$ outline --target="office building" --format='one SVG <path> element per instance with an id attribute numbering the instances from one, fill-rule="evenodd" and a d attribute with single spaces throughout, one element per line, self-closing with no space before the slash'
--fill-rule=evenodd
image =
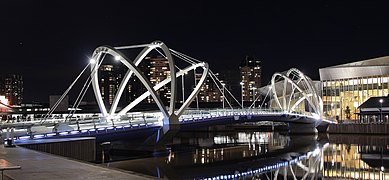
<path id="1" fill-rule="evenodd" d="M 113 63 L 111 64 L 104 64 L 100 66 L 99 76 L 100 82 L 100 87 L 101 93 L 103 100 L 106 105 L 111 105 L 115 97 L 117 91 L 128 69 L 121 65 Z M 169 66 L 168 62 L 166 58 L 159 56 L 154 57 L 145 57 L 145 60 L 141 62 L 138 66 L 140 70 L 151 83 L 152 85 L 156 85 L 165 79 L 170 76 Z M 119 106 L 129 104 L 127 103 L 131 102 L 147 91 L 147 90 L 137 77 L 132 75 L 123 94 L 124 99 L 119 100 Z M 156 91 L 158 95 L 165 104 L 169 102 L 171 93 L 170 88 L 170 84 L 168 84 Z M 149 96 L 142 103 L 154 103 L 153 97 Z"/>
<path id="2" fill-rule="evenodd" d="M 110 105 L 112 104 L 115 97 L 116 91 L 117 91 L 122 79 L 124 73 L 120 70 L 119 66 L 117 66 L 110 64 L 104 64 L 100 66 L 100 75 L 99 73 L 100 81 L 100 89 L 102 97 L 103 100 L 106 105 Z"/>
<path id="3" fill-rule="evenodd" d="M 165 79 L 170 76 L 169 64 L 167 59 L 161 56 L 157 56 L 155 57 L 146 57 L 145 60 L 150 62 L 149 63 L 149 72 L 148 76 L 150 81 L 152 85 L 155 85 L 159 83 Z M 165 104 L 169 103 L 171 94 L 171 91 L 170 84 L 164 86 L 157 91 L 157 94 Z M 147 99 L 147 102 L 150 103 L 154 102 L 154 101 L 150 95 Z"/>
<path id="4" fill-rule="evenodd" d="M 126 98 L 126 102 L 128 103 L 133 101 L 143 94 L 143 93 L 147 91 L 146 87 L 144 86 L 138 78 L 133 75 L 130 79 L 128 83 L 128 86 L 126 92 L 127 93 Z M 144 75 L 145 75 L 147 79 L 150 79 L 150 61 L 143 61 L 137 66 Z M 144 100 L 143 103 L 147 103 L 149 98 L 148 98 Z"/>
<path id="5" fill-rule="evenodd" d="M 1 95 L 5 96 L 8 100 L 9 101 L 9 105 L 19 105 L 22 103 L 23 99 L 23 79 L 22 75 L 16 74 L 10 74 L 0 77 L 0 95 Z"/>
<path id="6" fill-rule="evenodd" d="M 389 56 L 376 58 L 328 67 L 319 69 L 322 85 L 323 113 L 327 118 L 333 119 L 346 120 L 357 120 L 358 108 L 360 105 L 372 97 L 385 96 L 389 94 L 388 90 L 389 84 Z"/>
<path id="7" fill-rule="evenodd" d="M 261 65 L 261 61 L 255 57 L 251 56 L 246 56 L 244 60 L 241 63 L 239 69 L 240 67 L 241 83 L 241 94 L 244 101 L 253 101 L 258 98 L 257 97 L 259 94 L 257 90 L 261 87 L 261 69 L 262 69 Z"/>

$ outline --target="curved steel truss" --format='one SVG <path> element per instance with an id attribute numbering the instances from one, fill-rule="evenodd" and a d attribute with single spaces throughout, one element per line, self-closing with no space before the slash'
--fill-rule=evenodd
<path id="1" fill-rule="evenodd" d="M 94 60 L 94 66 L 91 66 L 92 77 L 93 77 L 92 83 L 93 89 L 98 105 L 103 116 L 108 117 L 112 117 L 125 114 L 139 103 L 150 95 L 156 103 L 163 115 L 164 119 L 164 124 L 171 123 L 172 120 L 178 122 L 178 118 L 185 110 L 195 98 L 206 79 L 209 69 L 208 64 L 204 62 L 195 63 L 187 67 L 176 72 L 176 68 L 171 54 L 167 46 L 162 42 L 156 41 L 149 44 L 131 46 L 121 47 L 117 47 L 101 46 L 95 49 L 92 57 Z M 111 108 L 108 111 L 104 105 L 99 86 L 98 71 L 102 61 L 107 54 L 112 56 L 126 66 L 128 69 L 119 87 L 112 104 Z M 159 52 L 158 48 L 161 50 L 168 61 L 170 72 L 170 76 L 154 86 L 151 83 L 140 70 L 138 66 L 152 50 L 156 50 Z M 180 108 L 176 111 L 175 103 L 176 101 L 176 94 L 177 78 L 196 68 L 202 68 L 203 70 L 202 76 L 193 91 Z M 121 110 L 117 113 L 117 108 L 119 101 L 128 82 L 132 75 L 135 75 L 146 88 L 148 90 Z M 166 109 L 166 107 L 156 92 L 159 89 L 170 82 L 171 92 L 171 96 L 169 109 Z M 144 47 L 144 48 L 133 61 L 120 52 L 120 49 L 133 48 L 136 47 Z"/>
<path id="2" fill-rule="evenodd" d="M 296 112 L 298 108 L 304 107 L 304 109 L 308 109 L 312 116 L 317 117 L 321 117 L 322 115 L 323 103 L 321 98 L 318 94 L 315 88 L 311 79 L 296 68 L 292 68 L 287 71 L 282 73 L 276 73 L 272 76 L 271 83 L 271 89 L 273 97 L 277 107 L 283 111 L 290 113 Z M 308 104 L 309 108 L 306 108 Z"/>

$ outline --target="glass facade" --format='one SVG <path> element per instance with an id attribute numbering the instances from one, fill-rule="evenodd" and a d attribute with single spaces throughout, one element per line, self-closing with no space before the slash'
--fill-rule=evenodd
<path id="1" fill-rule="evenodd" d="M 346 120 L 358 120 L 358 115 L 354 113 L 358 113 L 358 107 L 368 99 L 371 97 L 383 96 L 387 96 L 389 94 L 388 90 L 389 82 L 389 74 L 385 75 L 344 79 L 328 80 L 322 81 L 322 89 L 323 111 L 324 116 L 329 119 Z"/>

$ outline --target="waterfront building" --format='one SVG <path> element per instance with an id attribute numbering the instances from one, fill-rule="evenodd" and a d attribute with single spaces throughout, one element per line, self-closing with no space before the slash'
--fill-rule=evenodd
<path id="1" fill-rule="evenodd" d="M 254 101 L 256 96 L 258 96 L 257 90 L 261 87 L 261 69 L 262 67 L 261 62 L 258 58 L 251 56 L 246 56 L 244 60 L 241 63 L 239 67 L 240 68 L 241 84 L 241 89 L 242 99 L 245 101 Z"/>
<path id="2" fill-rule="evenodd" d="M 0 77 L 0 95 L 1 95 L 5 96 L 8 100 L 9 101 L 9 105 L 19 105 L 22 103 L 23 99 L 23 79 L 22 75 L 18 74 L 10 74 Z"/>
<path id="3" fill-rule="evenodd" d="M 388 123 L 389 107 L 389 96 L 385 96 L 383 97 L 372 97 L 370 98 L 361 105 L 358 107 L 359 111 L 359 122 L 364 123 Z"/>
<path id="4" fill-rule="evenodd" d="M 386 96 L 389 94 L 388 88 L 389 82 L 389 56 L 376 58 L 338 65 L 319 69 L 322 86 L 323 113 L 326 118 L 342 120 L 358 120 L 357 113 L 357 108 L 371 97 Z"/>

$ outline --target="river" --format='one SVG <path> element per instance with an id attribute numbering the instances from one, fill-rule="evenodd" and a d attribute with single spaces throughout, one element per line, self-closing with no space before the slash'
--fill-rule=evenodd
<path id="1" fill-rule="evenodd" d="M 387 171 L 389 167 L 389 148 L 387 144 L 389 137 L 377 136 L 333 135 L 324 134 L 314 135 L 289 135 L 284 132 L 268 132 L 254 128 L 244 129 L 210 127 L 205 129 L 181 131 L 168 143 L 166 150 L 154 154 L 147 150 L 148 146 L 140 145 L 143 140 L 137 141 L 124 139 L 111 142 L 111 148 L 107 157 L 110 162 L 104 164 L 110 167 L 146 175 L 157 178 L 172 179 L 389 179 Z"/>

